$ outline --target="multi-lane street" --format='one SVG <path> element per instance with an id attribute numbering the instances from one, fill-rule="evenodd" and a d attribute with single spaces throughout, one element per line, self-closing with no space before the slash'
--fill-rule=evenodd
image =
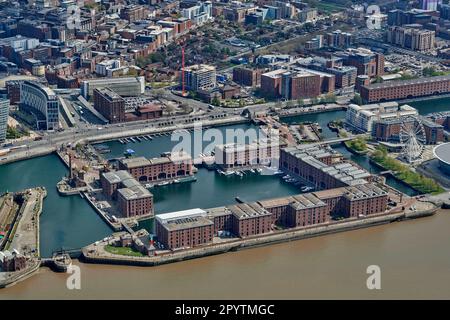
<path id="1" fill-rule="evenodd" d="M 0 164 L 49 153 L 56 150 L 64 144 L 75 143 L 82 140 L 97 141 L 120 138 L 126 136 L 163 131 L 172 130 L 189 126 L 193 126 L 193 124 L 202 122 L 206 125 L 212 125 L 217 123 L 244 120 L 239 115 L 240 111 L 225 112 L 222 110 L 213 110 L 208 112 L 200 113 L 193 115 L 186 115 L 167 117 L 145 121 L 137 121 L 124 124 L 94 125 L 87 125 L 82 128 L 70 128 L 60 132 L 44 132 L 41 140 L 36 141 L 34 140 L 24 141 L 8 148 L 13 150 L 9 153 L 0 157 Z"/>

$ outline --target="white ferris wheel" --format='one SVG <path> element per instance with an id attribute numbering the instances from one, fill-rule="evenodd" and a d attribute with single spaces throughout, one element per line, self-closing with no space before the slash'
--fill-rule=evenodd
<path id="1" fill-rule="evenodd" d="M 400 142 L 403 146 L 401 157 L 409 163 L 415 163 L 421 160 L 426 142 L 426 136 L 423 124 L 419 117 L 408 116 L 401 119 L 399 138 Z"/>

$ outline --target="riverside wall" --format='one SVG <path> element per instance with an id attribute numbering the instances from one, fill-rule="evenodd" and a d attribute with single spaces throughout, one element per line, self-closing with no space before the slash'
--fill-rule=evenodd
<path id="1" fill-rule="evenodd" d="M 19 282 L 27 279 L 35 274 L 39 269 L 41 264 L 40 260 L 37 260 L 33 265 L 21 271 L 13 272 L 6 272 L 2 274 L 0 274 L 0 289 L 2 288 L 6 288 L 14 285 Z"/>
<path id="2" fill-rule="evenodd" d="M 37 229 L 36 227 L 37 258 L 34 258 L 25 269 L 19 271 L 13 272 L 0 272 L 0 288 L 4 288 L 12 286 L 19 282 L 24 280 L 30 277 L 36 273 L 39 269 L 41 265 L 40 252 L 40 228 L 39 230 L 40 217 L 43 207 L 43 201 L 47 194 L 47 190 L 43 189 L 40 197 L 39 204 L 38 212 L 36 212 L 36 219 Z"/>
<path id="3" fill-rule="evenodd" d="M 374 215 L 370 217 L 360 218 L 356 218 L 341 222 L 335 222 L 299 229 L 291 229 L 268 234 L 260 235 L 243 239 L 233 240 L 219 244 L 215 244 L 203 247 L 196 248 L 150 257 L 130 257 L 110 254 L 103 256 L 91 253 L 92 245 L 83 248 L 82 261 L 90 263 L 131 265 L 142 266 L 153 266 L 204 257 L 227 252 L 291 241 L 309 238 L 324 235 L 370 227 L 411 218 L 416 218 L 433 215 L 439 207 L 435 207 L 429 210 L 419 211 L 412 213 L 408 213 L 403 212 Z"/>

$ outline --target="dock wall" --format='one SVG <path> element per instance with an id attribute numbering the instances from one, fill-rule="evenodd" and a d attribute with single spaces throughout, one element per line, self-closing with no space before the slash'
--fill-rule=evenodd
<path id="1" fill-rule="evenodd" d="M 153 266 L 214 255 L 231 251 L 236 251 L 256 247 L 309 238 L 324 235 L 370 227 L 389 223 L 406 219 L 422 217 L 432 215 L 436 212 L 437 207 L 429 210 L 407 214 L 403 212 L 377 215 L 360 219 L 356 218 L 350 221 L 329 223 L 312 227 L 282 231 L 274 233 L 261 235 L 250 238 L 241 239 L 213 245 L 181 251 L 159 256 L 151 257 L 102 256 L 93 255 L 89 253 L 89 246 L 83 249 L 82 261 L 90 263 L 130 265 L 141 266 Z"/>

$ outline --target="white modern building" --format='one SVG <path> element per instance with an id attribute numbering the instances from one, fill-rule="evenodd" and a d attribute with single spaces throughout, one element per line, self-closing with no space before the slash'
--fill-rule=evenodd
<path id="1" fill-rule="evenodd" d="M 201 25 L 212 19 L 212 4 L 209 0 L 204 2 L 199 2 L 195 5 L 187 8 L 183 8 L 181 12 L 181 15 L 185 18 L 192 20 L 194 24 Z"/>
<path id="2" fill-rule="evenodd" d="M 202 64 L 197 64 L 199 65 L 195 65 L 189 66 L 184 68 L 184 83 L 187 90 L 197 91 L 198 90 L 207 90 L 212 89 L 216 87 L 216 69 L 214 66 Z"/>
<path id="3" fill-rule="evenodd" d="M 353 104 L 349 105 L 346 112 L 346 123 L 352 127 L 362 132 L 372 132 L 374 121 L 405 117 L 406 116 L 418 116 L 418 111 L 414 108 L 408 105 L 399 106 L 397 102 L 385 102 L 387 103 L 372 104 L 360 106 Z"/>
<path id="4" fill-rule="evenodd" d="M 34 38 L 30 38 L 19 35 L 16 35 L 18 36 L 1 39 L 0 40 L 0 46 L 9 46 L 16 51 L 29 50 L 31 50 L 39 46 L 40 43 L 38 39 Z"/>
<path id="5" fill-rule="evenodd" d="M 137 77 L 130 77 L 114 78 L 98 79 L 86 80 L 82 82 L 81 87 L 81 94 L 87 101 L 93 94 L 94 89 L 102 89 L 107 87 L 115 92 L 121 96 L 139 96 L 145 92 L 145 78 L 141 76 Z"/>
<path id="6" fill-rule="evenodd" d="M 96 74 L 99 75 L 109 77 L 113 77 L 115 74 L 120 73 L 124 74 L 124 73 L 128 71 L 128 68 L 121 66 L 121 64 L 120 60 L 114 60 L 116 59 L 112 60 L 105 60 L 96 64 Z"/>
<path id="7" fill-rule="evenodd" d="M 59 102 L 56 95 L 53 90 L 36 81 L 30 81 L 26 80 L 21 84 L 20 95 L 20 108 L 21 108 L 30 113 L 35 117 L 38 130 L 56 130 L 59 126 Z"/>

